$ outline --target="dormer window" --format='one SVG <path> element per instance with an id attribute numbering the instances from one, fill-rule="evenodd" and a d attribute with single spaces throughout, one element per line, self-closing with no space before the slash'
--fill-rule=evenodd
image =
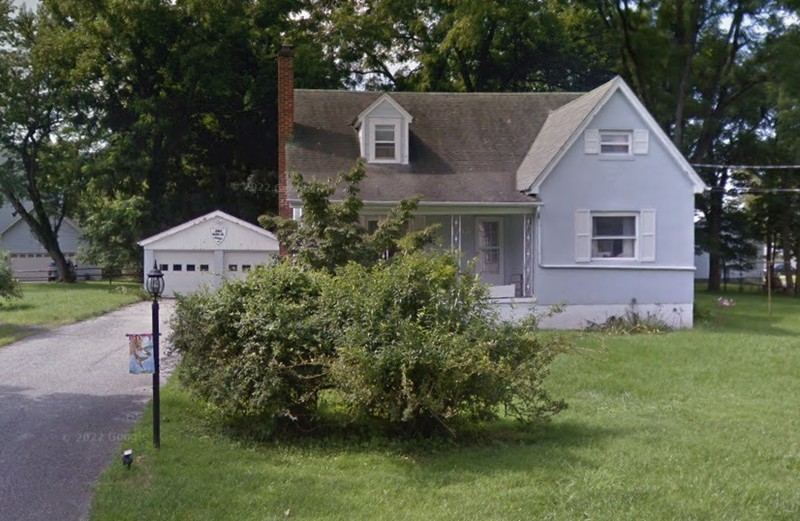
<path id="1" fill-rule="evenodd" d="M 399 133 L 399 120 L 379 119 L 376 118 L 371 121 L 372 125 L 371 140 L 372 143 L 370 160 L 374 162 L 398 162 L 399 158 L 398 141 Z"/>
<path id="2" fill-rule="evenodd" d="M 409 164 L 409 125 L 413 120 L 412 116 L 388 94 L 384 94 L 367 107 L 355 120 L 354 126 L 358 132 L 361 155 L 370 163 L 386 163 Z"/>

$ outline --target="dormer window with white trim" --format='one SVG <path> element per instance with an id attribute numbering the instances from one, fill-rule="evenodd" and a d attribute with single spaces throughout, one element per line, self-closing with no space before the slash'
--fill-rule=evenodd
<path id="1" fill-rule="evenodd" d="M 392 163 L 399 162 L 399 145 L 400 121 L 391 119 L 379 118 L 370 119 L 371 127 L 370 151 L 369 160 L 372 162 L 388 162 Z"/>
<path id="2" fill-rule="evenodd" d="M 354 126 L 358 132 L 361 156 L 370 163 L 409 164 L 409 124 L 413 122 L 413 117 L 398 103 L 389 94 L 384 94 L 367 107 L 356 119 Z"/>

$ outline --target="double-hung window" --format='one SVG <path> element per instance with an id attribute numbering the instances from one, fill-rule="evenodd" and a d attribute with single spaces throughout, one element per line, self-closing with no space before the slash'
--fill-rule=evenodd
<path id="1" fill-rule="evenodd" d="M 627 265 L 629 261 L 648 262 L 656 262 L 656 209 L 644 209 L 637 211 L 594 211 L 586 209 L 578 209 L 575 213 L 575 262 L 596 262 L 607 265 L 611 260 L 621 260 Z"/>
<path id="2" fill-rule="evenodd" d="M 600 140 L 600 155 L 630 155 L 632 143 L 632 133 L 627 131 L 601 131 L 599 136 Z"/>
<path id="3" fill-rule="evenodd" d="M 614 130 L 587 129 L 584 133 L 584 150 L 586 154 L 598 154 L 607 159 L 633 159 L 634 155 L 645 155 L 649 153 L 649 133 L 648 129 Z"/>
<path id="4" fill-rule="evenodd" d="M 371 155 L 370 160 L 373 162 L 382 162 L 393 163 L 400 162 L 400 121 L 388 118 L 375 118 L 371 120 Z"/>
<path id="5" fill-rule="evenodd" d="M 598 259 L 609 258 L 623 258 L 632 259 L 636 257 L 637 226 L 637 216 L 633 214 L 601 215 L 592 215 L 592 258 Z"/>

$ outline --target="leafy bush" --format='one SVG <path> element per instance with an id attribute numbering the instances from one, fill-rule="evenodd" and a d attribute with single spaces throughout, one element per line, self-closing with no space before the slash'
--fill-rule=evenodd
<path id="1" fill-rule="evenodd" d="M 333 273 L 303 270 L 287 262 L 254 270 L 246 281 L 226 283 L 216 294 L 200 293 L 180 299 L 173 324 L 172 344 L 183 354 L 182 379 L 201 396 L 221 409 L 229 419 L 257 418 L 271 429 L 289 424 L 308 429 L 317 418 L 319 393 L 326 388 L 334 393 L 354 419 L 377 418 L 396 432 L 427 436 L 437 431 L 453 431 L 462 422 L 494 418 L 501 406 L 522 421 L 542 419 L 561 410 L 565 403 L 552 400 L 542 386 L 551 359 L 564 348 L 557 340 L 544 341 L 536 335 L 531 323 L 500 323 L 488 306 L 487 293 L 476 276 L 461 275 L 457 261 L 444 252 L 415 252 L 369 267 L 351 263 Z"/>
<path id="2" fill-rule="evenodd" d="M 267 418 L 272 428 L 285 424 L 306 425 L 312 423 L 319 391 L 327 385 L 326 370 L 332 350 L 331 342 L 326 338 L 320 311 L 320 280 L 326 275 L 303 271 L 287 263 L 255 268 L 245 281 L 226 282 L 217 293 L 201 292 L 179 299 L 173 324 L 172 345 L 182 353 L 183 365 L 181 377 L 195 392 L 219 408 L 230 419 L 255 416 Z"/>
<path id="3" fill-rule="evenodd" d="M 351 172 L 341 174 L 334 182 L 326 183 L 315 181 L 308 182 L 298 173 L 292 174 L 292 183 L 303 203 L 303 215 L 300 221 L 273 216 L 263 216 L 258 220 L 262 226 L 274 232 L 283 246 L 292 254 L 291 261 L 310 269 L 332 272 L 337 268 L 353 262 L 365 265 L 372 265 L 384 258 L 387 252 L 406 251 L 416 251 L 433 242 L 437 226 L 432 226 L 420 231 L 407 234 L 408 224 L 418 204 L 418 199 L 403 200 L 390 210 L 371 235 L 360 223 L 360 212 L 365 204 L 359 197 L 359 183 L 366 176 L 363 161 L 359 160 Z M 345 195 L 341 201 L 331 201 L 340 183 L 345 185 L 341 191 Z"/>
<path id="4" fill-rule="evenodd" d="M 562 409 L 565 403 L 551 400 L 542 385 L 550 360 L 563 348 L 557 341 L 543 342 L 532 333 L 531 324 L 500 323 L 488 306 L 486 289 L 476 276 L 461 275 L 456 261 L 444 251 L 403 255 L 372 268 L 351 264 L 338 272 L 323 292 L 323 305 L 337 350 L 331 366 L 332 383 L 353 415 L 377 418 L 407 433 L 427 435 L 438 429 L 452 430 L 458 420 L 484 420 L 496 416 L 500 404 L 521 420 L 541 419 Z"/>
<path id="5" fill-rule="evenodd" d="M 13 277 L 13 275 L 9 261 L 7 252 L 0 251 L 0 297 L 5 299 L 22 298 L 22 292 L 19 281 Z"/>

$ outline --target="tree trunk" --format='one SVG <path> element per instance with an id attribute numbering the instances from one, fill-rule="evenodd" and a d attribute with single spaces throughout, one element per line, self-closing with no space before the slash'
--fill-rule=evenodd
<path id="1" fill-rule="evenodd" d="M 787 294 L 794 294 L 793 276 L 793 272 L 791 264 L 792 255 L 792 251 L 791 247 L 792 243 L 791 238 L 791 231 L 788 217 L 784 214 L 781 233 L 783 261 L 783 270 L 785 277 L 785 285 L 784 292 Z"/>
<path id="2" fill-rule="evenodd" d="M 722 190 L 714 190 L 709 195 L 708 215 L 706 215 L 707 223 L 707 230 L 709 241 L 709 275 L 707 287 L 708 291 L 719 291 L 721 287 L 722 250 L 721 229 L 723 194 Z"/>
<path id="3" fill-rule="evenodd" d="M 63 253 L 57 239 L 57 233 L 50 225 L 49 219 L 46 226 L 42 226 L 39 222 L 32 223 L 28 221 L 29 227 L 55 263 L 58 271 L 58 281 L 63 282 L 75 282 L 76 278 L 75 270 L 73 269 Z"/>
<path id="4" fill-rule="evenodd" d="M 793 270 L 794 278 L 794 290 L 793 295 L 798 295 L 800 292 L 800 262 L 796 262 Z M 792 258 L 797 259 L 800 255 L 800 237 L 796 236 L 793 239 Z"/>

